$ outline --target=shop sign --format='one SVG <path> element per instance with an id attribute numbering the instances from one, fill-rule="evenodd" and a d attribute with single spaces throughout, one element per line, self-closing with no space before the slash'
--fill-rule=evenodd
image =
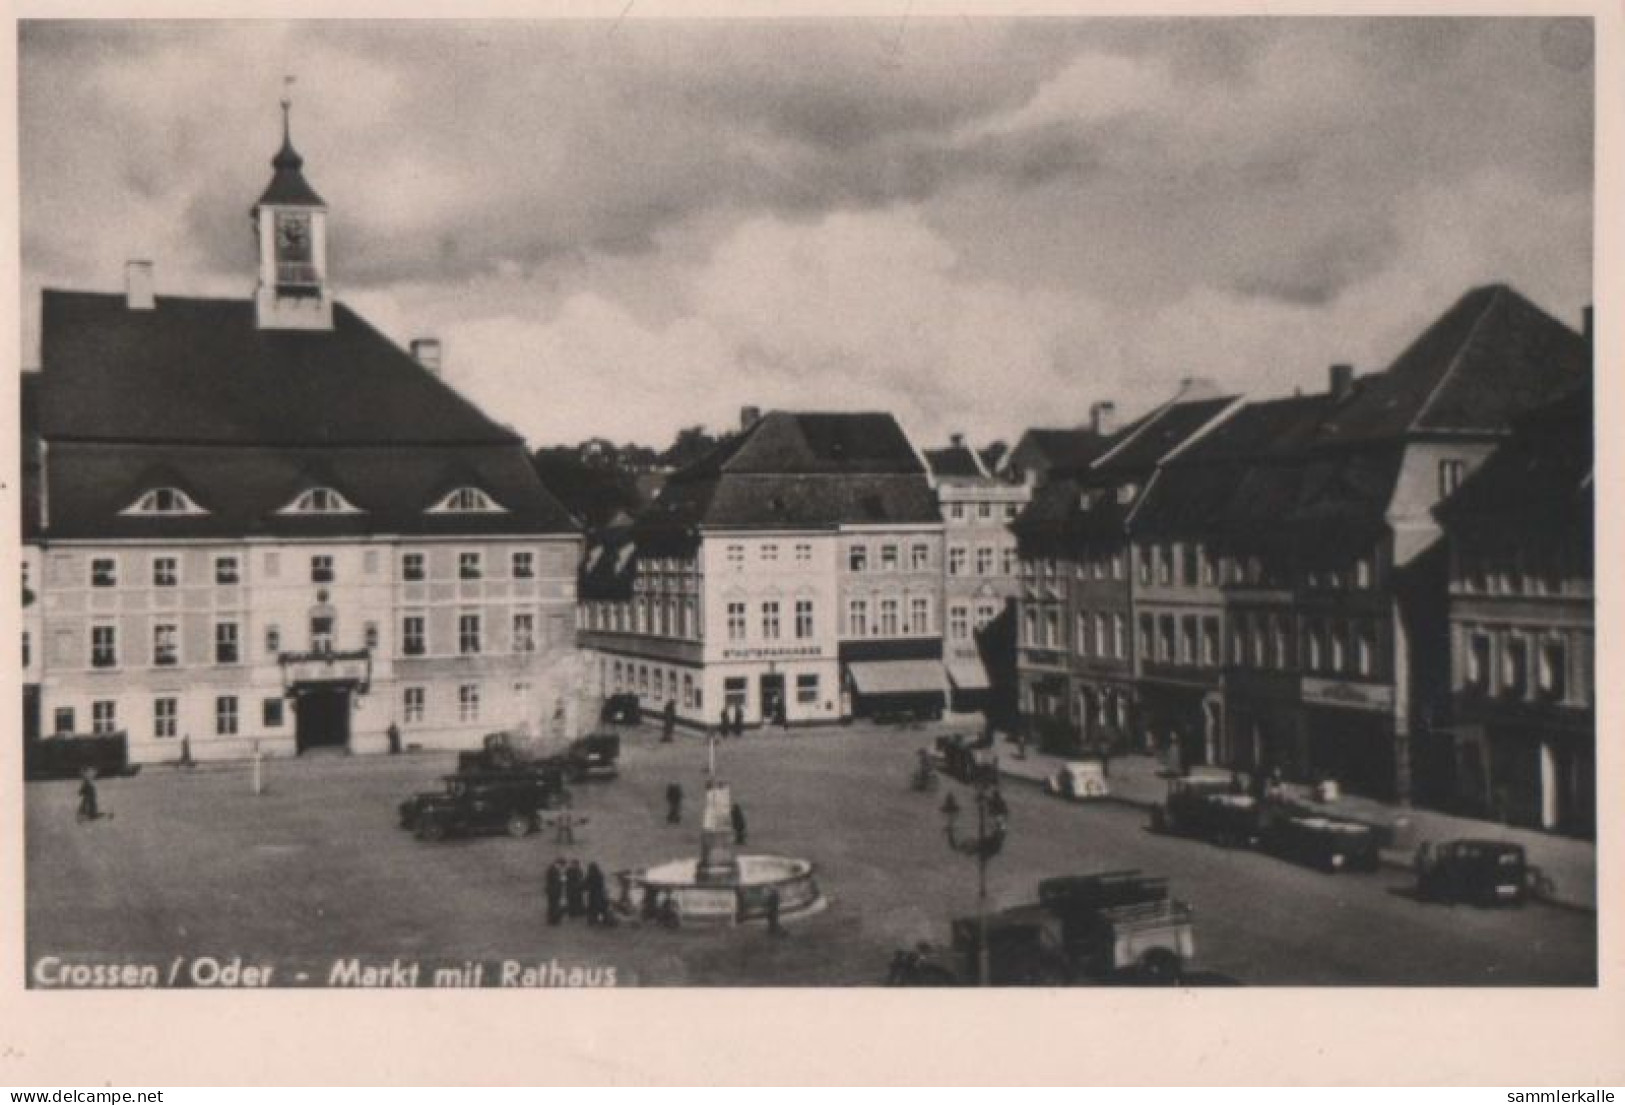
<path id="1" fill-rule="evenodd" d="M 1351 682 L 1311 677 L 1305 677 L 1302 682 L 1301 695 L 1305 702 L 1313 704 L 1374 711 L 1392 711 L 1394 704 L 1394 690 L 1392 686 Z"/>

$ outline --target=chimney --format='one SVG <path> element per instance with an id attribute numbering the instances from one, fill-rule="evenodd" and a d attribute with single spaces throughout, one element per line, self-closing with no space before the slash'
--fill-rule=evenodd
<path id="1" fill-rule="evenodd" d="M 1335 363 L 1330 366 L 1329 373 L 1329 390 L 1334 400 L 1340 401 L 1346 398 L 1352 393 L 1355 375 L 1354 366 L 1346 363 Z"/>
<path id="2" fill-rule="evenodd" d="M 1583 335 L 1588 347 L 1594 347 L 1594 328 L 1593 305 L 1587 304 L 1583 310 Z"/>
<path id="3" fill-rule="evenodd" d="M 1098 436 L 1108 436 L 1116 432 L 1116 412 L 1115 403 L 1111 401 L 1101 401 L 1093 404 L 1090 408 L 1090 414 L 1092 430 Z"/>
<path id="4" fill-rule="evenodd" d="M 954 432 L 950 434 L 950 443 L 953 448 L 963 448 L 965 445 L 965 435 L 961 432 Z"/>
<path id="5" fill-rule="evenodd" d="M 155 300 L 153 270 L 153 263 L 148 260 L 130 260 L 126 266 L 126 287 L 127 309 L 131 311 L 151 311 L 155 309 Z"/>
<path id="6" fill-rule="evenodd" d="M 437 338 L 425 337 L 414 339 L 410 342 L 410 351 L 413 358 L 434 375 L 439 376 L 442 366 L 442 342 Z"/>
<path id="7" fill-rule="evenodd" d="M 742 406 L 740 413 L 740 425 L 741 431 L 747 431 L 761 419 L 761 409 L 756 406 Z"/>

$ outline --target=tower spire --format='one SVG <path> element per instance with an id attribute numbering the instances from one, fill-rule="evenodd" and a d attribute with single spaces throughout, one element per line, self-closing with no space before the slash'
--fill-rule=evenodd
<path id="1" fill-rule="evenodd" d="M 294 75 L 288 74 L 283 77 L 283 91 L 280 101 L 283 125 L 283 143 L 272 163 L 275 169 L 290 169 L 296 171 L 302 168 L 302 158 L 293 147 L 291 141 L 291 91 L 296 79 Z"/>

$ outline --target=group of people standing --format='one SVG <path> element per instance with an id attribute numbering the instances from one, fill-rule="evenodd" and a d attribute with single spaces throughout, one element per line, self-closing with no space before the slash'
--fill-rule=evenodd
<path id="1" fill-rule="evenodd" d="M 545 880 L 545 890 L 547 905 L 547 922 L 551 927 L 560 924 L 566 917 L 577 918 L 585 917 L 589 926 L 612 927 L 615 922 L 610 910 L 607 882 L 604 873 L 596 862 L 591 862 L 583 869 L 579 860 L 557 857 L 547 869 Z"/>

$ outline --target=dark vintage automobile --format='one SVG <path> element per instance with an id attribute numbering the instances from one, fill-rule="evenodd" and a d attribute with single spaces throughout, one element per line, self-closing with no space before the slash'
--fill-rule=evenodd
<path id="1" fill-rule="evenodd" d="M 1376 831 L 1369 826 L 1358 822 L 1315 815 L 1283 815 L 1267 818 L 1261 843 L 1265 850 L 1278 857 L 1333 873 L 1344 871 L 1374 872 L 1380 867 L 1380 849 Z"/>
<path id="2" fill-rule="evenodd" d="M 523 837 L 539 829 L 541 813 L 564 802 L 563 785 L 551 785 L 538 774 L 506 773 L 485 775 L 461 774 L 446 777 L 443 791 L 419 793 L 399 805 L 400 824 L 423 841 L 439 841 L 449 836 L 504 832 L 513 837 Z"/>
<path id="3" fill-rule="evenodd" d="M 124 732 L 106 735 L 61 734 L 27 739 L 24 744 L 24 773 L 26 779 L 60 779 L 80 777 L 87 768 L 102 777 L 137 773 L 140 767 L 129 764 L 127 736 Z"/>
<path id="4" fill-rule="evenodd" d="M 1482 905 L 1521 904 L 1526 900 L 1533 875 L 1522 845 L 1488 840 L 1464 839 L 1419 849 L 1416 862 L 1418 896 L 1425 900 L 1472 903 Z"/>
<path id="5" fill-rule="evenodd" d="M 639 726 L 642 721 L 642 711 L 639 695 L 631 693 L 621 693 L 607 697 L 600 711 L 600 720 L 605 723 Z"/>
<path id="6" fill-rule="evenodd" d="M 573 781 L 581 781 L 593 774 L 616 775 L 621 746 L 620 734 L 609 732 L 596 732 L 572 741 L 564 750 L 548 755 L 538 755 L 521 740 L 506 732 L 495 732 L 486 736 L 480 749 L 462 751 L 458 757 L 458 772 L 555 774 Z"/>
<path id="7" fill-rule="evenodd" d="M 1194 951 L 1192 909 L 1169 897 L 1167 880 L 1130 870 L 1045 880 L 1039 884 L 1039 902 L 998 911 L 987 920 L 989 980 L 994 986 L 1063 985 L 1084 982 L 1177 983 Z M 972 917 L 954 920 L 950 955 L 926 947 L 896 954 L 890 981 L 899 985 L 970 984 L 976 982 L 982 929 L 980 919 Z"/>
<path id="8" fill-rule="evenodd" d="M 1229 779 L 1217 776 L 1185 776 L 1170 779 L 1164 802 L 1152 810 L 1152 828 L 1157 831 L 1187 835 L 1230 846 L 1253 846 L 1261 840 L 1264 816 L 1263 804 L 1254 796 L 1238 792 Z"/>
<path id="9" fill-rule="evenodd" d="M 547 762 L 560 768 L 568 780 L 581 781 L 594 775 L 615 776 L 618 772 L 618 762 L 621 749 L 621 736 L 612 732 L 595 732 L 573 740 L 563 753 L 549 758 Z"/>
<path id="10" fill-rule="evenodd" d="M 980 781 L 996 783 L 999 777 L 997 758 L 990 739 L 971 739 L 961 734 L 951 734 L 937 738 L 935 745 L 935 757 L 944 772 L 961 783 L 972 784 Z"/>

